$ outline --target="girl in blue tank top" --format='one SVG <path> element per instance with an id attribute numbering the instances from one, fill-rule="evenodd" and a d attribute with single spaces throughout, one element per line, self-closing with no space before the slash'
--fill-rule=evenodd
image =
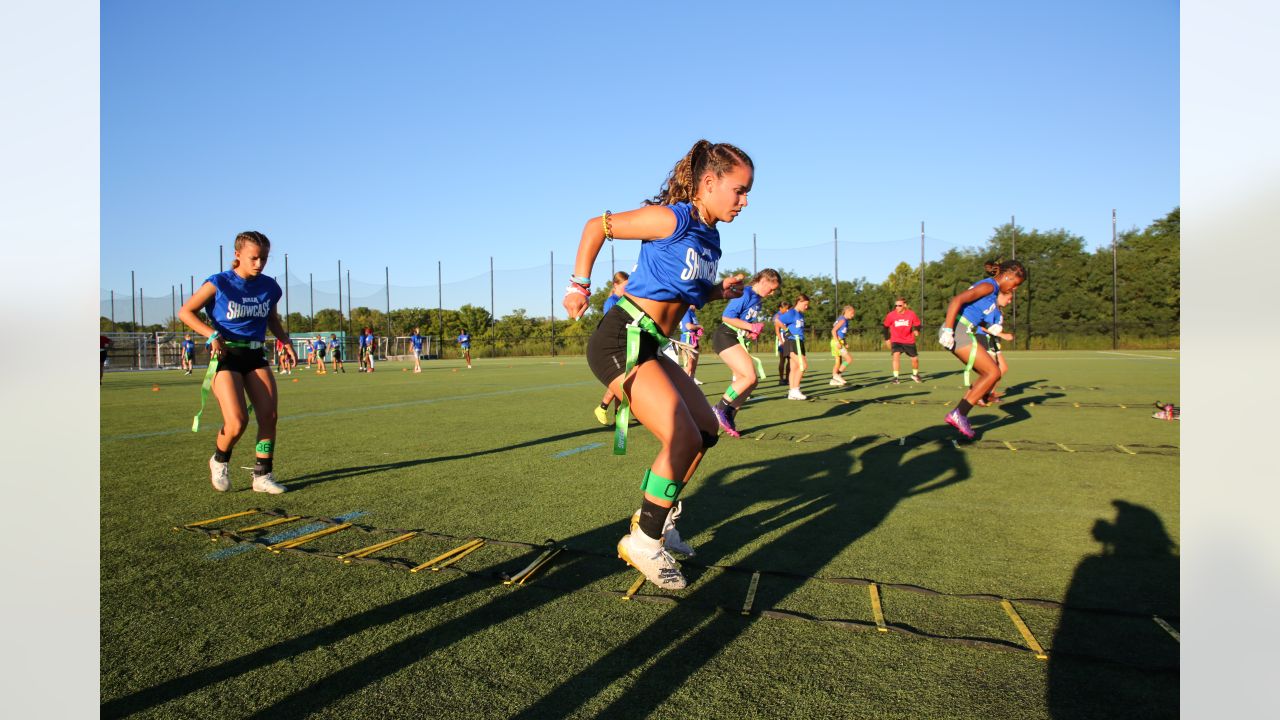
<path id="1" fill-rule="evenodd" d="M 996 310 L 999 293 L 1012 293 L 1027 277 L 1026 269 L 1017 260 L 1000 263 L 990 262 L 985 265 L 992 276 L 976 282 L 968 289 L 953 297 L 948 305 L 944 321 L 939 331 L 939 343 L 954 354 L 968 368 L 975 370 L 979 376 L 956 407 L 944 419 L 967 438 L 972 439 L 975 434 L 966 416 L 974 405 L 986 398 L 1000 378 L 1001 372 L 995 361 L 979 347 L 973 329 Z"/>
<path id="2" fill-rule="evenodd" d="M 209 464 L 212 485 L 219 493 L 230 489 L 229 460 L 235 445 L 246 429 L 248 414 L 245 397 L 252 403 L 258 427 L 252 487 L 254 491 L 276 494 L 286 491 L 273 477 L 273 456 L 277 414 L 277 391 L 275 381 L 263 351 L 267 329 L 284 344 L 285 353 L 296 362 L 293 346 L 276 310 L 283 291 L 275 280 L 263 274 L 270 250 L 270 242 L 262 233 L 251 231 L 238 234 L 235 240 L 232 269 L 209 277 L 180 308 L 179 317 L 192 330 L 207 338 L 211 358 L 202 393 L 201 411 L 204 405 L 203 393 L 211 389 L 219 404 L 223 420 Z M 200 414 L 196 415 L 192 430 L 198 430 Z M 205 312 L 207 323 L 196 312 Z"/>
<path id="3" fill-rule="evenodd" d="M 721 323 L 712 334 L 712 348 L 732 371 L 731 385 L 712 409 L 722 430 L 732 437 L 741 437 L 736 425 L 737 412 L 755 388 L 764 372 L 763 364 L 749 353 L 745 341 L 757 339 L 764 327 L 763 298 L 768 297 L 781 286 L 781 278 L 778 272 L 770 267 L 758 272 L 744 290 L 742 296 L 729 302 L 722 313 Z"/>
<path id="4" fill-rule="evenodd" d="M 721 254 L 719 224 L 732 222 L 746 206 L 755 171 L 750 157 L 737 147 L 700 140 L 675 166 L 657 196 L 638 209 L 615 214 L 607 212 L 588 221 L 581 235 L 572 278 L 563 303 L 570 317 L 580 318 L 587 308 L 593 264 L 604 242 L 615 238 L 642 240 L 639 260 L 617 305 L 602 319 L 588 342 L 588 363 L 596 377 L 623 401 L 615 422 L 614 453 L 625 453 L 627 421 L 632 411 L 663 445 L 644 478 L 641 509 L 633 516 L 632 529 L 616 545 L 619 556 L 663 589 L 682 589 L 687 583 L 668 550 L 693 554 L 675 530 L 674 521 L 681 511 L 676 501 L 704 454 L 717 441 L 719 425 L 704 395 L 676 363 L 658 355 L 689 306 L 700 307 L 711 299 L 733 299 L 741 294 L 742 274 L 721 278 L 716 267 Z"/>

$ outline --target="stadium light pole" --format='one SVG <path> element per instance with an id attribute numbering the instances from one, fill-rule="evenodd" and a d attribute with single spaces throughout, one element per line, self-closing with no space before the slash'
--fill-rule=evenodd
<path id="1" fill-rule="evenodd" d="M 443 339 L 444 335 L 443 316 L 442 287 L 442 261 L 438 261 L 438 275 L 437 279 L 438 291 L 438 325 L 439 335 L 437 345 L 437 357 L 442 357 Z"/>
<path id="2" fill-rule="evenodd" d="M 920 289 L 920 309 L 919 316 L 923 324 L 925 309 L 925 222 L 921 220 L 921 234 Z"/>
<path id="3" fill-rule="evenodd" d="M 554 251 L 550 251 L 550 256 L 549 283 L 551 301 L 550 306 L 551 311 L 550 316 L 550 336 L 551 340 L 550 347 L 550 352 L 551 356 L 555 357 L 555 316 L 554 318 L 555 302 L 554 257 Z"/>
<path id="4" fill-rule="evenodd" d="M 285 324 L 287 334 L 291 334 L 290 320 L 289 287 L 288 253 L 284 253 L 285 277 L 285 303 L 286 307 Z"/>
<path id="5" fill-rule="evenodd" d="M 174 322 L 176 319 L 176 293 L 175 286 L 171 284 L 171 321 L 170 319 L 171 332 L 176 332 L 174 326 Z"/>
<path id="6" fill-rule="evenodd" d="M 224 248 L 220 243 L 219 248 L 219 262 L 220 272 L 224 272 L 224 260 L 223 256 L 224 254 L 223 252 Z"/>
<path id="7" fill-rule="evenodd" d="M 390 294 L 389 271 L 389 266 L 384 266 L 386 287 L 386 307 L 387 329 L 388 337 L 393 337 L 391 319 L 390 314 L 391 310 L 390 305 Z"/>
<path id="8" fill-rule="evenodd" d="M 1113 266 L 1113 325 L 1112 329 L 1113 341 L 1113 350 L 1118 349 L 1118 335 L 1117 331 L 1118 315 L 1118 273 L 1117 250 L 1117 239 L 1116 226 L 1117 220 L 1116 211 L 1113 207 L 1112 218 L 1112 244 Z"/>
<path id="9" fill-rule="evenodd" d="M 131 271 L 131 315 L 135 333 L 138 327 L 137 323 L 138 319 L 137 314 L 137 310 L 136 297 L 137 293 L 135 271 Z"/>
<path id="10" fill-rule="evenodd" d="M 833 249 L 834 253 L 833 270 L 833 301 L 836 308 L 839 308 L 838 283 L 838 228 L 833 228 Z"/>
<path id="11" fill-rule="evenodd" d="M 338 259 L 338 273 L 337 277 L 338 297 L 338 310 L 340 317 L 344 317 L 343 307 L 342 286 L 342 274 L 341 261 Z"/>

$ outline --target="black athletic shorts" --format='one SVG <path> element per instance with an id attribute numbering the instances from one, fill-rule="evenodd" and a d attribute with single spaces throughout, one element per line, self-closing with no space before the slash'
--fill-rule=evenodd
<path id="1" fill-rule="evenodd" d="M 712 332 L 712 346 L 714 351 L 718 354 L 732 347 L 740 344 L 736 330 L 727 325 L 722 323 Z"/>
<path id="2" fill-rule="evenodd" d="M 321 360 L 322 360 L 326 359 L 327 349 L 322 349 L 318 351 L 318 355 Z"/>
<path id="3" fill-rule="evenodd" d="M 606 386 L 625 372 L 626 354 L 626 327 L 633 319 L 621 306 L 615 305 L 605 316 L 589 339 L 586 356 L 590 369 L 600 382 Z M 643 331 L 640 336 L 638 356 L 636 366 L 657 358 L 659 347 L 658 339 Z"/>
<path id="4" fill-rule="evenodd" d="M 805 340 L 802 338 L 789 338 L 784 344 L 783 348 L 784 356 L 789 356 L 791 354 L 796 354 L 803 357 L 806 356 L 806 351 Z"/>
<path id="5" fill-rule="evenodd" d="M 917 348 L 915 343 L 891 343 L 891 352 L 897 352 L 904 353 L 910 357 L 918 357 Z"/>
<path id="6" fill-rule="evenodd" d="M 338 361 L 342 361 L 342 348 L 338 345 L 332 346 L 333 352 L 333 359 Z"/>
<path id="7" fill-rule="evenodd" d="M 219 359 L 218 372 L 227 371 L 236 372 L 242 374 L 248 374 L 259 368 L 268 368 L 269 364 L 261 348 L 257 349 L 245 348 L 225 348 L 223 356 Z"/>

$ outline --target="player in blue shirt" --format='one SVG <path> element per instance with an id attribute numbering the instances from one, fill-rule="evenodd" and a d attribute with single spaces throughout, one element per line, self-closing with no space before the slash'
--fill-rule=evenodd
<path id="1" fill-rule="evenodd" d="M 603 314 L 607 315 L 617 303 L 619 298 L 623 296 L 630 275 L 622 270 L 614 273 L 611 291 L 603 303 Z M 601 425 L 607 426 L 609 422 L 607 412 L 610 404 L 616 402 L 616 397 L 610 389 L 606 388 L 600 404 L 594 411 L 594 415 Z"/>
<path id="2" fill-rule="evenodd" d="M 773 315 L 772 320 L 775 338 L 775 351 L 779 359 L 779 376 L 778 385 L 786 387 L 789 383 L 790 358 L 786 350 L 786 326 L 778 320 L 779 316 L 792 308 L 790 301 L 780 300 L 778 311 Z"/>
<path id="3" fill-rule="evenodd" d="M 286 490 L 274 480 L 272 464 L 277 417 L 277 390 L 275 380 L 263 351 L 266 329 L 284 342 L 288 354 L 293 355 L 292 344 L 276 310 L 283 291 L 275 280 L 262 274 L 270 252 L 270 242 L 262 233 L 251 231 L 238 234 L 235 241 L 232 269 L 209 277 L 181 308 L 178 316 L 192 330 L 208 338 L 211 360 L 202 391 L 201 413 L 204 406 L 205 394 L 211 388 L 220 406 L 223 424 L 215 440 L 215 451 L 209 462 L 213 487 L 221 493 L 230 489 L 229 462 L 234 446 L 246 429 L 248 413 L 245 396 L 252 402 L 258 428 L 252 487 L 254 491 L 278 494 Z M 192 430 L 198 430 L 200 414 L 196 414 Z M 208 324 L 195 313 L 205 311 Z"/>
<path id="4" fill-rule="evenodd" d="M 181 367 L 187 375 L 192 374 L 195 345 L 191 338 L 191 334 L 187 332 L 181 345 Z"/>
<path id="5" fill-rule="evenodd" d="M 789 358 L 790 365 L 788 381 L 790 388 L 786 399 L 795 400 L 807 400 L 807 396 L 800 391 L 800 386 L 804 373 L 807 369 L 807 356 L 805 342 L 805 322 L 804 313 L 809 309 L 810 301 L 806 295 L 798 294 L 793 308 L 777 315 L 777 322 L 785 327 L 786 339 L 782 352 Z"/>
<path id="6" fill-rule="evenodd" d="M 737 147 L 700 140 L 675 166 L 657 196 L 638 209 L 614 215 L 608 212 L 587 222 L 582 233 L 572 278 L 563 303 L 570 317 L 580 318 L 587 309 L 591 270 L 606 239 L 641 239 L 640 255 L 623 297 L 601 321 L 588 342 L 587 360 L 595 376 L 623 401 L 615 425 L 614 453 L 626 453 L 626 430 L 631 410 L 663 445 L 644 477 L 641 509 L 633 516 L 632 530 L 616 545 L 620 558 L 640 571 L 650 581 L 664 589 L 683 589 L 687 582 L 668 550 L 691 551 L 674 529 L 678 497 L 704 455 L 718 440 L 719 424 L 706 399 L 688 375 L 660 352 L 690 306 L 701 307 L 711 299 L 732 299 L 742 294 L 742 274 L 720 278 L 717 268 L 721 252 L 718 224 L 732 222 L 746 206 L 755 173 L 750 158 Z"/>
<path id="7" fill-rule="evenodd" d="M 832 378 L 828 385 L 837 386 L 842 386 L 847 384 L 842 375 L 843 370 L 853 361 L 845 341 L 849 326 L 849 321 L 855 316 L 855 309 L 850 305 L 845 305 L 842 313 L 834 322 L 831 333 L 830 349 L 834 359 Z"/>
<path id="8" fill-rule="evenodd" d="M 1012 300 L 1012 292 L 1007 293 L 1002 291 L 997 295 L 997 308 L 975 330 L 975 337 L 984 345 L 987 352 L 996 363 L 1002 380 L 1007 373 L 1008 366 L 1000 343 L 1001 339 L 1013 342 L 1013 334 L 1003 332 L 1003 317 L 1002 308 L 1006 307 Z M 986 396 L 975 403 L 980 406 L 999 402 L 1001 395 L 996 391 L 994 384 Z"/>
<path id="9" fill-rule="evenodd" d="M 722 323 L 712 332 L 712 348 L 732 371 L 731 384 L 717 404 L 712 407 L 722 431 L 733 437 L 741 437 L 736 425 L 736 414 L 755 388 L 764 372 L 762 364 L 749 353 L 744 340 L 755 340 L 764 329 L 762 301 L 780 288 L 781 278 L 778 272 L 770 267 L 757 273 L 743 291 L 743 295 L 729 302 L 722 313 Z"/>
<path id="10" fill-rule="evenodd" d="M 695 375 L 697 367 L 699 354 L 697 350 L 700 340 L 703 335 L 703 328 L 698 322 L 692 307 L 690 307 L 682 318 L 679 324 L 681 342 L 685 346 L 679 347 L 680 363 L 686 372 L 694 381 L 695 385 L 703 385 L 702 381 L 698 380 Z"/>
<path id="11" fill-rule="evenodd" d="M 327 346 L 322 336 L 316 335 L 312 341 L 312 348 L 317 360 L 318 369 L 317 374 L 327 374 L 326 364 Z"/>
<path id="12" fill-rule="evenodd" d="M 419 328 L 415 327 L 411 336 L 410 340 L 413 352 L 414 368 L 413 373 L 421 373 L 420 359 L 422 352 L 423 341 Z"/>
<path id="13" fill-rule="evenodd" d="M 329 346 L 332 351 L 334 372 L 341 372 L 345 374 L 345 368 L 343 364 L 343 348 L 335 334 L 331 334 Z"/>
<path id="14" fill-rule="evenodd" d="M 463 329 L 460 335 L 457 337 L 457 341 L 464 356 L 467 369 L 472 369 L 470 348 L 471 336 L 468 329 Z"/>
<path id="15" fill-rule="evenodd" d="M 1000 371 L 995 361 L 986 352 L 980 352 L 974 329 L 997 308 L 999 293 L 1006 292 L 1010 294 L 1026 279 L 1026 270 L 1017 260 L 1000 263 L 994 276 L 978 281 L 968 289 L 953 297 L 948 305 L 944 321 L 939 331 L 939 343 L 954 354 L 969 369 L 977 370 L 979 377 L 955 408 L 946 417 L 946 422 L 954 427 L 965 437 L 973 439 L 974 433 L 967 417 L 973 405 L 986 396 L 1000 379 Z M 961 333 L 956 333 L 957 321 L 962 325 Z"/>

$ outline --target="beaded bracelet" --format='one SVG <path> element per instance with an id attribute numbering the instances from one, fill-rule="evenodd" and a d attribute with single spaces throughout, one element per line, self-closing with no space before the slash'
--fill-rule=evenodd
<path id="1" fill-rule="evenodd" d="M 612 241 L 613 239 L 612 231 L 610 222 L 611 212 L 607 210 L 602 214 L 602 222 L 605 240 Z"/>
<path id="2" fill-rule="evenodd" d="M 591 280 L 589 277 L 581 276 L 571 275 L 571 282 L 585 287 L 589 288 L 591 284 Z"/>

